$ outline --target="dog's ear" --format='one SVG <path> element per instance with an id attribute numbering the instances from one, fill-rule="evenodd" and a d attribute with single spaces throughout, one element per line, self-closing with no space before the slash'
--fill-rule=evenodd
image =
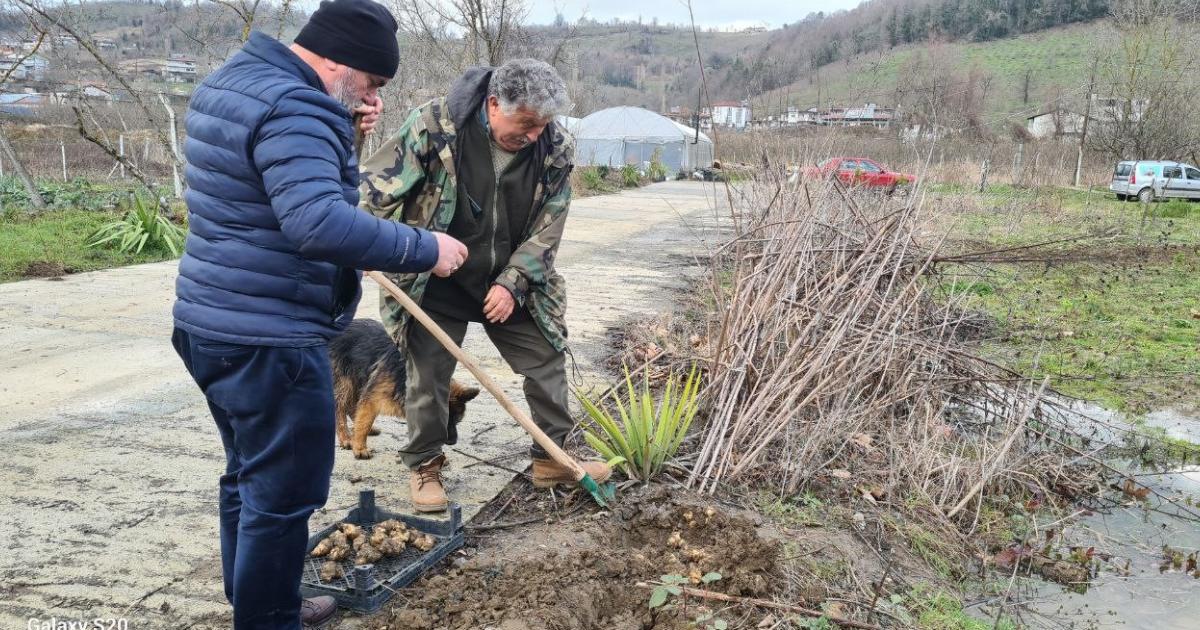
<path id="1" fill-rule="evenodd" d="M 471 401 L 479 395 L 481 389 L 474 387 L 466 388 L 460 391 L 458 398 L 459 401 L 465 403 Z"/>

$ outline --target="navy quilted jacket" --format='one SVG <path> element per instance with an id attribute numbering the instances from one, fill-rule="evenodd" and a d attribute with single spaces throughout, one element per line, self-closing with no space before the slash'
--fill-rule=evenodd
<path id="1" fill-rule="evenodd" d="M 425 271 L 437 261 L 437 245 L 432 233 L 375 217 L 358 207 L 358 161 L 353 151 L 353 133 L 348 110 L 325 92 L 317 73 L 283 44 L 255 31 L 241 50 L 194 91 L 186 117 L 187 203 L 190 227 L 176 285 L 175 325 L 203 338 L 235 344 L 299 347 L 321 344 L 338 333 L 353 316 L 360 295 L 360 268 L 402 273 Z"/>

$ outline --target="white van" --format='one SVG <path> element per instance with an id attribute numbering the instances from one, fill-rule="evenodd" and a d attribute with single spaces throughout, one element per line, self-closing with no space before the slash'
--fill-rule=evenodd
<path id="1" fill-rule="evenodd" d="M 1110 186 L 1110 191 L 1114 192 L 1119 200 L 1134 199 L 1147 202 L 1162 198 L 1200 199 L 1200 169 L 1187 164 L 1171 161 L 1123 161 L 1116 164 Z"/>

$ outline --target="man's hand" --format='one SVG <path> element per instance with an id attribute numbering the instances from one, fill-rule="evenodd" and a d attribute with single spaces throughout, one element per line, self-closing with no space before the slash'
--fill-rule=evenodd
<path id="1" fill-rule="evenodd" d="M 359 119 L 359 130 L 364 137 L 370 134 L 377 125 L 383 110 L 383 101 L 377 96 L 364 98 L 364 103 L 354 108 L 352 114 L 356 116 L 361 115 Z"/>
<path id="2" fill-rule="evenodd" d="M 491 287 L 486 297 L 483 305 L 483 309 L 485 316 L 490 323 L 504 323 L 511 315 L 515 307 L 515 300 L 511 293 L 503 286 L 496 284 Z"/>
<path id="3" fill-rule="evenodd" d="M 468 251 L 465 245 L 456 239 L 442 232 L 433 232 L 438 244 L 438 259 L 431 271 L 435 275 L 441 277 L 447 277 L 456 272 L 467 259 Z"/>

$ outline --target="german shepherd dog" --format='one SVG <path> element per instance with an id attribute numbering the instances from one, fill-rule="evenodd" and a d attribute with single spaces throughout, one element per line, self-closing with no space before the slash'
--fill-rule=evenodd
<path id="1" fill-rule="evenodd" d="M 373 427 L 376 418 L 380 413 L 405 418 L 406 378 L 406 360 L 380 322 L 367 319 L 354 319 L 346 330 L 330 342 L 330 356 L 334 379 L 337 439 L 341 448 L 352 449 L 356 459 L 369 459 L 373 454 L 367 447 L 367 436 L 379 434 Z M 457 426 L 464 416 L 466 403 L 479 395 L 479 388 L 468 388 L 453 379 L 450 384 L 449 409 L 448 444 L 455 444 L 457 440 Z M 348 415 L 353 415 L 353 436 L 347 426 Z"/>

